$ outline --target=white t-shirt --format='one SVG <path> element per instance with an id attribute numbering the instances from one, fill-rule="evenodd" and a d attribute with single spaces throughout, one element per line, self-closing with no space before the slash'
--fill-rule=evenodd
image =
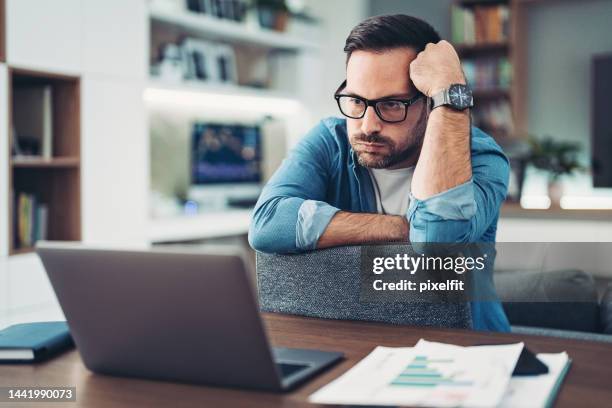
<path id="1" fill-rule="evenodd" d="M 374 191 L 376 196 L 377 208 L 378 213 L 384 213 L 390 215 L 406 215 L 410 201 L 411 181 L 415 167 L 413 167 L 390 170 L 386 169 L 368 169 L 373 183 Z"/>

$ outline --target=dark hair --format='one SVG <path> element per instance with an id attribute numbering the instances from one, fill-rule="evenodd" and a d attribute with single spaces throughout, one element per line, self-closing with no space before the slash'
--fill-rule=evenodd
<path id="1" fill-rule="evenodd" d="M 347 54 L 347 63 L 353 51 L 362 50 L 379 52 L 400 47 L 411 47 L 415 49 L 417 53 L 422 51 L 428 43 L 436 43 L 440 41 L 440 36 L 431 25 L 424 21 L 415 17 L 401 14 L 385 15 L 371 17 L 363 21 L 353 28 L 346 40 L 344 50 Z"/>

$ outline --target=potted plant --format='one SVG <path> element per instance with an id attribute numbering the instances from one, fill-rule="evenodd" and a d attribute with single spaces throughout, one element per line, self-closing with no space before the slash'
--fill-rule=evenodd
<path id="1" fill-rule="evenodd" d="M 285 31 L 288 22 L 289 14 L 289 10 L 285 1 L 286 0 L 254 0 L 254 7 L 256 8 L 259 20 L 260 26 L 264 28 L 271 29 L 278 31 Z"/>
<path id="2" fill-rule="evenodd" d="M 528 141 L 530 146 L 530 152 L 528 162 L 537 168 L 548 172 L 548 195 L 551 203 L 551 207 L 560 207 L 560 201 L 563 194 L 563 188 L 561 182 L 562 177 L 585 169 L 578 160 L 578 155 L 581 149 L 580 145 L 576 143 L 564 141 L 557 141 L 549 136 L 538 138 L 531 136 Z"/>

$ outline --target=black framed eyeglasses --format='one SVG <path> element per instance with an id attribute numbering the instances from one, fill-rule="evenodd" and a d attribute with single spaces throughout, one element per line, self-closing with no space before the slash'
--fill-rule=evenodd
<path id="1" fill-rule="evenodd" d="M 334 97 L 342 114 L 349 118 L 356 119 L 360 119 L 364 117 L 368 106 L 373 107 L 378 117 L 383 121 L 389 123 L 396 123 L 404 121 L 407 117 L 408 107 L 420 100 L 424 96 L 421 92 L 409 99 L 389 98 L 384 98 L 371 100 L 354 95 L 348 95 L 340 93 L 346 86 L 346 79 L 335 92 Z"/>

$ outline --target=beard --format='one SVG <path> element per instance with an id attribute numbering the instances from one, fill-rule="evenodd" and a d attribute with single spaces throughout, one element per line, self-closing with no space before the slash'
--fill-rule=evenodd
<path id="1" fill-rule="evenodd" d="M 352 144 L 357 143 L 377 143 L 385 146 L 389 153 L 383 154 L 382 153 L 376 154 L 357 150 L 353 144 L 353 148 L 357 156 L 358 162 L 361 166 L 376 169 L 383 169 L 392 167 L 411 158 L 416 158 L 420 152 L 423 142 L 427 123 L 426 116 L 426 109 L 423 110 L 415 127 L 411 130 L 412 137 L 406 136 L 407 139 L 411 138 L 412 142 L 402 149 L 398 148 L 396 143 L 389 137 L 381 134 L 376 133 L 367 135 L 362 133 L 356 134 L 353 137 Z"/>

